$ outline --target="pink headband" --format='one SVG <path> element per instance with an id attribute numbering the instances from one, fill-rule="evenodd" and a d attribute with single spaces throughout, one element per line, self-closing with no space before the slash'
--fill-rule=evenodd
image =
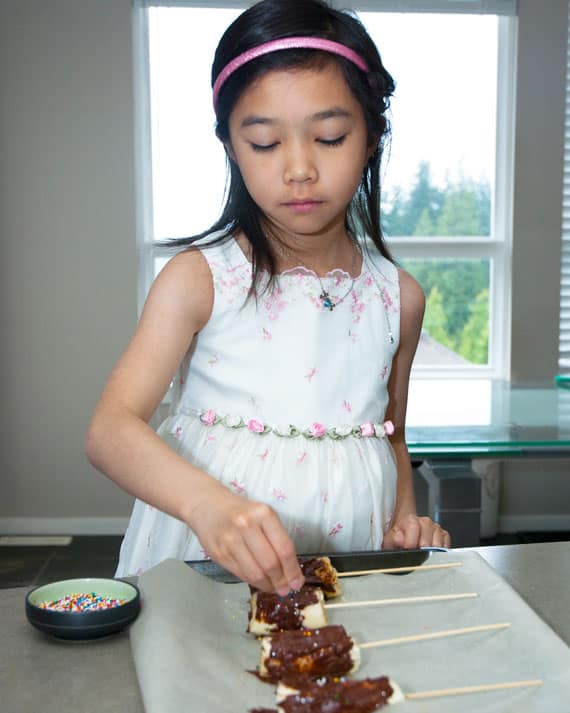
<path id="1" fill-rule="evenodd" d="M 221 87 L 236 70 L 252 60 L 274 51 L 302 48 L 320 50 L 339 55 L 352 62 L 365 73 L 369 71 L 368 65 L 358 53 L 344 45 L 334 41 L 316 37 L 301 36 L 297 37 L 290 37 L 269 41 L 242 53 L 229 62 L 218 75 L 213 86 L 213 102 L 215 108 Z"/>

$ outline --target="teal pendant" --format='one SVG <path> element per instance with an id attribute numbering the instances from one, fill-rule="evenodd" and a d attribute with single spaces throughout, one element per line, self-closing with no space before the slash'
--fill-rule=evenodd
<path id="1" fill-rule="evenodd" d="M 330 297 L 327 291 L 323 290 L 319 297 L 321 301 L 324 308 L 332 311 L 336 305 L 335 304 Z"/>

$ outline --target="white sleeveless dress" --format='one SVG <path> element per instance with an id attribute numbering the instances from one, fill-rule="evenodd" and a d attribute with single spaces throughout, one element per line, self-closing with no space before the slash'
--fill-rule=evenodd
<path id="1" fill-rule="evenodd" d="M 396 267 L 367 242 L 361 271 L 349 293 L 352 277 L 338 269 L 319 280 L 313 272 L 301 266 L 280 275 L 276 289 L 244 302 L 251 284 L 252 268 L 235 239 L 202 251 L 212 273 L 215 299 L 211 317 L 191 346 L 174 385 L 171 411 L 157 433 L 177 452 L 241 496 L 269 503 L 277 512 L 300 553 L 333 552 L 379 549 L 394 508 L 397 476 L 394 455 L 386 435 L 392 426 L 383 422 L 388 400 L 387 385 L 393 357 L 399 342 L 399 281 Z M 195 560 L 209 557 L 192 531 L 181 521 L 137 500 L 123 541 L 116 576 L 139 574 L 166 558 Z M 332 311 L 323 307 L 321 282 L 334 302 L 347 295 Z"/>

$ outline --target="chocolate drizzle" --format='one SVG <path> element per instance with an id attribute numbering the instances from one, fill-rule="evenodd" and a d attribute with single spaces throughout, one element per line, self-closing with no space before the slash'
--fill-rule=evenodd
<path id="1" fill-rule="evenodd" d="M 305 677 L 286 678 L 284 684 L 296 689 L 298 693 L 288 696 L 279 704 L 280 709 L 287 713 L 372 713 L 387 704 L 393 692 L 388 677 L 382 677 L 353 680 L 325 677 L 315 680 Z"/>
<path id="2" fill-rule="evenodd" d="M 271 636 L 271 651 L 264 663 L 267 673 L 263 675 L 265 680 L 276 682 L 291 674 L 308 674 L 316 677 L 328 674 L 344 675 L 353 669 L 353 660 L 350 654 L 354 644 L 342 625 L 330 625 L 319 629 L 295 631 L 282 631 Z"/>
<path id="3" fill-rule="evenodd" d="M 283 597 L 273 593 L 261 592 L 256 592 L 256 612 L 255 616 L 258 621 L 274 625 L 278 629 L 303 629 L 303 620 L 302 611 L 305 607 L 315 604 L 319 601 L 315 588 L 305 587 L 297 592 L 291 592 Z"/>
<path id="4" fill-rule="evenodd" d="M 332 566 L 329 559 L 324 557 L 317 557 L 298 561 L 305 580 L 305 585 L 320 587 L 327 596 L 334 596 L 337 594 L 338 582 L 336 572 Z"/>

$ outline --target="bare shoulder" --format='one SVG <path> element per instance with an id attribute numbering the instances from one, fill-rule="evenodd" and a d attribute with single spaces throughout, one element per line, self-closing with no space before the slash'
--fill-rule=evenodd
<path id="1" fill-rule="evenodd" d="M 208 264 L 201 251 L 196 249 L 187 249 L 178 253 L 169 260 L 159 274 L 157 280 L 179 282 L 181 286 L 185 285 L 191 288 L 196 282 L 212 282 L 210 270 Z"/>
<path id="2" fill-rule="evenodd" d="M 409 273 L 399 267 L 398 269 L 400 288 L 401 322 L 401 335 L 405 336 L 406 334 L 417 335 L 421 329 L 425 308 L 425 295 L 421 286 Z"/>
<path id="3" fill-rule="evenodd" d="M 147 302 L 163 308 L 182 316 L 192 317 L 189 321 L 194 324 L 197 332 L 208 320 L 212 310 L 214 295 L 212 276 L 207 262 L 199 250 L 185 250 L 172 257 L 158 275 L 151 288 Z"/>
<path id="4" fill-rule="evenodd" d="M 406 312 L 414 314 L 419 312 L 422 316 L 425 308 L 425 295 L 423 289 L 416 279 L 407 272 L 401 268 L 398 268 L 399 281 L 400 287 L 400 298 L 401 306 Z"/>
<path id="5" fill-rule="evenodd" d="M 148 421 L 160 402 L 194 337 L 209 319 L 213 302 L 213 286 L 208 264 L 198 250 L 180 252 L 168 262 L 152 284 L 137 327 L 126 348 L 116 364 L 100 399 L 101 408 L 115 409 L 122 407 Z"/>

